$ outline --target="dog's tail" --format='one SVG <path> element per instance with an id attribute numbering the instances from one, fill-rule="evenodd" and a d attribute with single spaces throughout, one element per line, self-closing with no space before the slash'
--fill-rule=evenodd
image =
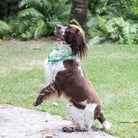
<path id="1" fill-rule="evenodd" d="M 112 124 L 108 122 L 105 118 L 102 113 L 99 113 L 97 117 L 97 118 L 101 124 L 102 124 L 103 128 L 108 129 L 110 129 L 111 125 Z"/>

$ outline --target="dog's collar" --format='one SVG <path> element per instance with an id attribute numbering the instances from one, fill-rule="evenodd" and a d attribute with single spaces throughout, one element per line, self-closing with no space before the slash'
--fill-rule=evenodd
<path id="1" fill-rule="evenodd" d="M 49 54 L 48 59 L 48 64 L 54 62 L 55 62 L 66 59 L 76 59 L 76 56 L 72 56 L 72 50 L 70 46 L 71 46 L 71 45 L 64 42 L 60 45 L 62 46 L 58 49 L 52 49 Z"/>

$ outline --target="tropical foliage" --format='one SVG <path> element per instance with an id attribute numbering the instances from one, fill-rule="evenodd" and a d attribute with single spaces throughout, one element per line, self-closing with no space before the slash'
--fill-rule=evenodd
<path id="1" fill-rule="evenodd" d="M 42 36 L 47 35 L 52 35 L 56 24 L 66 25 L 68 24 L 71 6 L 71 0 L 21 0 L 19 3 L 19 0 L 7 0 L 12 4 L 11 7 L 15 7 L 12 14 L 8 14 L 6 7 L 7 7 L 6 2 L 0 2 L 1 7 L 2 5 L 5 6 L 1 13 L 2 14 L 0 19 L 7 21 L 0 21 L 0 38 L 3 39 L 10 36 L 13 37 L 27 40 L 32 38 L 37 39 Z M 88 6 L 87 23 L 87 32 L 90 39 L 90 43 L 98 43 L 106 41 L 121 43 L 127 43 L 131 44 L 134 43 L 138 43 L 138 4 L 137 0 L 89 0 Z M 3 16 L 4 14 L 5 12 L 5 16 Z"/>
<path id="2" fill-rule="evenodd" d="M 95 43 L 102 42 L 106 40 L 120 43 L 127 43 L 131 44 L 132 43 L 138 43 L 138 9 L 136 5 L 137 5 L 137 0 L 99 0 L 101 1 L 93 0 L 89 0 L 89 9 L 87 26 L 88 28 L 88 33 L 92 39 L 90 41 L 91 43 Z"/>
<path id="3" fill-rule="evenodd" d="M 21 0 L 21 1 L 18 6 L 20 7 L 18 8 L 25 8 L 19 12 L 18 15 L 17 19 L 12 26 L 13 36 L 27 39 L 34 38 L 36 39 L 43 35 L 47 34 L 49 35 L 53 33 L 54 28 L 57 23 L 62 24 L 64 25 L 68 23 L 68 21 L 70 10 L 70 5 L 66 5 L 66 8 L 64 5 L 66 4 L 66 0 L 58 0 L 60 1 L 54 0 Z M 64 9 L 67 8 L 68 10 Z"/>
<path id="4" fill-rule="evenodd" d="M 4 38 L 7 37 L 10 29 L 10 26 L 5 22 L 0 20 L 0 38 Z"/>

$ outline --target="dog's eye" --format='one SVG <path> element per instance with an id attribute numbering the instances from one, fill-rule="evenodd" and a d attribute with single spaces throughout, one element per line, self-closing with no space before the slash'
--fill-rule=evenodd
<path id="1" fill-rule="evenodd" d="M 67 34 L 68 33 L 72 33 L 72 31 L 69 27 L 68 29 L 66 29 Z"/>
<path id="2" fill-rule="evenodd" d="M 66 33 L 70 33 L 70 31 L 66 31 Z"/>
<path id="3" fill-rule="evenodd" d="M 70 34 L 70 31 L 68 30 L 64 33 L 66 34 Z"/>

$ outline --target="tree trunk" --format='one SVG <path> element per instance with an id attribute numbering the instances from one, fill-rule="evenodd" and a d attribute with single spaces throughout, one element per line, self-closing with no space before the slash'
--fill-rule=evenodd
<path id="1" fill-rule="evenodd" d="M 86 32 L 86 27 L 87 13 L 88 4 L 88 0 L 72 0 L 72 6 L 70 16 L 70 22 L 69 20 L 70 24 L 72 19 L 76 19 L 82 27 L 85 32 Z"/>

